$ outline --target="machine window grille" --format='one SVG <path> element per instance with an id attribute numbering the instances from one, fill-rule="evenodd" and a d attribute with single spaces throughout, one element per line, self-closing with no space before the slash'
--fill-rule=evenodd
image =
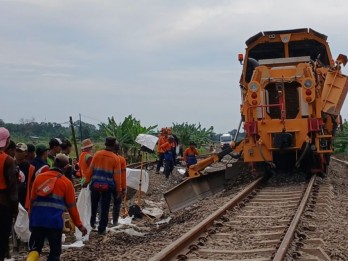
<path id="1" fill-rule="evenodd" d="M 315 40 L 302 40 L 300 41 L 295 41 L 289 42 L 289 57 L 291 57 L 310 56 L 311 60 L 315 61 L 317 58 L 325 65 L 329 67 L 330 63 L 325 45 Z"/>
<path id="2" fill-rule="evenodd" d="M 273 42 L 275 43 L 265 42 L 267 43 L 262 43 L 257 45 L 251 49 L 250 49 L 248 53 L 248 57 L 256 60 L 265 59 L 284 58 L 285 56 L 284 44 L 281 42 Z M 246 82 L 250 82 L 252 75 L 253 72 L 255 68 L 253 64 L 249 61 L 248 61 L 246 70 L 246 74 L 245 78 Z"/>

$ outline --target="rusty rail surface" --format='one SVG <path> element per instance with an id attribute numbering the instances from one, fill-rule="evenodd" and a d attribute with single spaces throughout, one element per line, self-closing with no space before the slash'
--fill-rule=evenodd
<path id="1" fill-rule="evenodd" d="M 231 209 L 239 203 L 257 187 L 258 187 L 261 182 L 263 178 L 261 177 L 256 180 L 249 185 L 239 193 L 226 204 L 224 206 L 213 213 L 200 223 L 194 227 L 189 231 L 181 237 L 165 248 L 160 252 L 148 261 L 158 261 L 162 260 L 165 261 L 169 260 L 174 257 L 185 247 L 194 240 L 203 232 L 213 224 L 213 222 L 225 214 L 227 210 Z"/>
<path id="2" fill-rule="evenodd" d="M 315 181 L 316 175 L 312 175 L 311 179 L 309 183 L 296 213 L 284 237 L 273 259 L 273 261 L 279 261 L 283 260 L 292 241 L 293 240 L 296 229 L 302 215 L 305 210 L 308 200 L 311 194 L 312 189 Z"/>
<path id="3" fill-rule="evenodd" d="M 278 261 L 283 260 L 294 237 L 295 232 L 308 201 L 315 181 L 315 176 L 314 174 L 308 184 L 301 189 L 294 191 L 283 190 L 278 188 L 275 191 L 273 186 L 266 186 L 260 190 L 249 199 L 249 195 L 258 188 L 263 178 L 260 178 L 249 185 L 226 204 L 201 222 L 181 237 L 165 248 L 150 259 L 151 261 L 170 260 L 183 260 L 190 259 L 190 254 L 194 255 L 203 255 L 199 260 L 206 260 L 216 260 L 213 256 L 221 254 L 232 259 L 238 259 L 242 256 L 249 258 L 253 253 L 257 253 L 265 258 L 261 260 L 274 260 Z M 271 218 L 268 224 L 272 224 L 272 219 L 278 223 L 277 219 L 281 217 L 283 225 L 270 226 L 269 228 L 261 226 L 257 229 L 265 230 L 265 237 L 275 235 L 278 239 L 274 238 L 268 240 L 260 236 L 261 242 L 256 241 L 256 244 L 267 242 L 270 246 L 264 246 L 260 248 L 237 248 L 235 249 L 227 247 L 218 249 L 213 246 L 219 246 L 219 236 L 228 237 L 234 233 L 225 231 L 218 233 L 210 231 L 210 227 L 214 225 L 216 221 L 224 216 L 228 210 L 233 208 L 246 198 L 248 198 L 247 207 L 251 201 L 255 200 L 256 204 L 265 204 L 266 207 L 270 202 L 279 202 L 289 200 L 289 205 L 294 205 L 289 207 L 287 206 L 281 208 L 285 209 L 290 208 L 289 210 L 283 210 L 283 214 L 278 214 L 275 207 L 271 207 L 269 215 L 259 214 L 255 214 L 248 217 L 247 213 L 251 210 L 246 210 L 245 214 L 238 213 L 243 218 L 255 218 L 259 219 L 266 218 Z M 253 226 L 244 228 L 244 230 L 255 231 L 256 227 Z M 233 222 L 237 221 L 238 217 L 232 218 Z M 208 239 L 212 243 L 205 243 Z M 277 197 L 278 190 L 281 196 Z M 286 216 L 290 218 L 286 222 Z M 227 223 L 230 218 L 226 217 Z M 267 192 L 263 190 L 272 189 Z M 247 239 L 249 234 L 245 234 Z M 237 257 L 232 258 L 232 254 Z M 267 229 L 273 229 L 271 232 Z M 283 229 L 284 232 L 278 231 Z M 220 255 L 217 259 L 221 259 Z M 208 257 L 210 254 L 214 255 Z"/>

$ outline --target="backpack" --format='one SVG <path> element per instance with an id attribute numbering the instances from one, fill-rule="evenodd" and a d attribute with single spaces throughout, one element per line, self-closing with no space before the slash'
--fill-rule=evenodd
<path id="1" fill-rule="evenodd" d="M 133 216 L 135 220 L 137 218 L 142 218 L 142 212 L 139 206 L 137 205 L 131 205 L 129 208 L 128 213 L 130 217 Z"/>
<path id="2" fill-rule="evenodd" d="M 53 190 L 55 186 L 55 184 L 58 178 L 62 177 L 62 174 L 60 173 L 55 177 L 53 177 L 48 179 L 39 186 L 38 187 L 36 193 L 39 196 L 46 197 L 52 194 Z"/>

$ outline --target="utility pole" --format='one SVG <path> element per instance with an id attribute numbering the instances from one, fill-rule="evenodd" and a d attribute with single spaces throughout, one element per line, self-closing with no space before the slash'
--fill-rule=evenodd
<path id="1" fill-rule="evenodd" d="M 80 124 L 79 125 L 80 137 L 80 141 L 82 144 L 82 124 L 81 117 L 81 113 L 79 114 L 79 118 Z"/>
<path id="2" fill-rule="evenodd" d="M 72 134 L 74 144 L 76 156 L 77 159 L 79 159 L 79 157 L 77 145 L 76 140 L 74 127 L 72 118 L 70 115 L 70 123 Z"/>

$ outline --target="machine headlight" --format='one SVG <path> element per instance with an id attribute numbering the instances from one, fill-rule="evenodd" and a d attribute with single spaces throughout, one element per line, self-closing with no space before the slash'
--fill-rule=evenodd
<path id="1" fill-rule="evenodd" d="M 249 84 L 249 90 L 253 92 L 256 92 L 258 90 L 259 86 L 257 83 L 253 82 Z"/>
<path id="2" fill-rule="evenodd" d="M 313 84 L 312 80 L 310 79 L 306 79 L 304 82 L 304 87 L 307 88 L 311 88 Z"/>

